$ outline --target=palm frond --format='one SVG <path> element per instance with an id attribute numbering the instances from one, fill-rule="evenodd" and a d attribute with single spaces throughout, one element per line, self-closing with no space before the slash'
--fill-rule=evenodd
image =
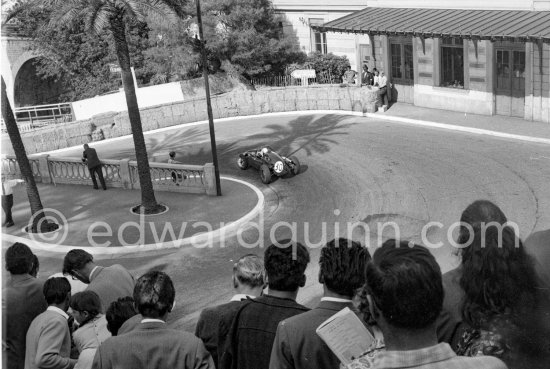
<path id="1" fill-rule="evenodd" d="M 98 11 L 90 24 L 91 28 L 96 34 L 100 34 L 102 30 L 110 27 L 111 19 L 114 15 L 112 9 L 105 7 L 101 7 Z"/>
<path id="2" fill-rule="evenodd" d="M 166 23 L 175 24 L 178 20 L 183 18 L 179 16 L 175 9 L 168 5 L 166 0 L 149 0 L 140 2 L 139 6 L 142 10 L 143 14 L 147 15 L 153 20 L 160 23 Z"/>
<path id="3" fill-rule="evenodd" d="M 99 0 L 88 1 L 88 5 L 87 7 L 86 14 L 84 14 L 85 26 L 86 30 L 98 34 L 108 25 L 109 21 L 109 16 L 108 7 L 103 1 Z"/>
<path id="4" fill-rule="evenodd" d="M 129 21 L 134 22 L 140 22 L 144 21 L 146 15 L 143 11 L 141 4 L 148 1 L 120 0 L 115 0 L 116 7 L 123 11 Z"/>
<path id="5" fill-rule="evenodd" d="M 63 25 L 71 24 L 79 19 L 81 15 L 83 9 L 79 7 L 70 7 L 65 4 L 57 7 L 53 10 L 48 23 L 46 26 L 49 30 L 57 27 Z"/>
<path id="6" fill-rule="evenodd" d="M 184 19 L 189 15 L 186 11 L 186 8 L 189 3 L 189 1 L 185 0 L 161 0 L 159 1 L 163 3 L 173 11 L 179 18 Z"/>
<path id="7" fill-rule="evenodd" d="M 28 0 L 30 1 L 20 2 L 16 4 L 10 9 L 6 11 L 3 3 L 2 7 L 2 11 L 4 14 L 2 21 L 2 25 L 6 24 L 11 20 L 15 18 L 20 14 L 28 10 L 33 9 L 39 9 L 42 5 L 42 0 Z"/>

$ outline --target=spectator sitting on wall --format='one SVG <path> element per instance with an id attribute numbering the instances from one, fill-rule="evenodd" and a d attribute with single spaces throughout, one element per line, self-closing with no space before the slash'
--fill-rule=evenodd
<path id="1" fill-rule="evenodd" d="M 357 72 L 351 69 L 351 66 L 348 66 L 346 71 L 344 73 L 342 78 L 344 83 L 350 85 L 355 84 L 355 80 L 356 78 Z"/>
<path id="2" fill-rule="evenodd" d="M 366 65 L 363 65 L 362 82 L 362 85 L 370 86 L 374 85 L 374 75 L 369 70 L 368 65 L 364 64 Z"/>

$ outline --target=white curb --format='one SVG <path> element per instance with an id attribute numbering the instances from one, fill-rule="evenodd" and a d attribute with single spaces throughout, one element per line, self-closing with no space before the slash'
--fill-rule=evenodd
<path id="1" fill-rule="evenodd" d="M 413 125 L 457 131 L 490 136 L 504 138 L 550 145 L 550 139 L 537 137 L 513 134 L 489 130 L 470 127 L 448 124 L 412 119 L 387 115 L 383 115 L 374 113 L 365 113 L 365 116 L 369 118 L 378 119 Z"/>
<path id="2" fill-rule="evenodd" d="M 232 181 L 246 185 L 253 190 L 258 198 L 258 200 L 254 208 L 242 217 L 235 221 L 213 231 L 201 233 L 183 239 L 155 244 L 151 244 L 131 246 L 93 247 L 88 247 L 50 244 L 23 237 L 15 236 L 7 234 L 3 234 L 3 239 L 10 242 L 19 242 L 24 243 L 32 249 L 59 254 L 65 254 L 69 251 L 76 248 L 84 250 L 93 255 L 101 255 L 114 257 L 144 252 L 174 249 L 181 248 L 185 246 L 193 246 L 199 248 L 204 248 L 218 241 L 224 237 L 232 237 L 248 223 L 263 211 L 265 197 L 259 188 L 243 180 L 222 176 L 221 179 Z"/>

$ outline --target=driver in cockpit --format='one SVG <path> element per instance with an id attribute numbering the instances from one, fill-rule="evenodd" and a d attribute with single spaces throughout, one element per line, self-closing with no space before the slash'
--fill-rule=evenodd
<path id="1" fill-rule="evenodd" d="M 266 147 L 265 147 L 258 151 L 258 154 L 257 154 L 259 158 L 263 158 L 267 156 L 265 156 L 269 151 L 270 150 Z"/>

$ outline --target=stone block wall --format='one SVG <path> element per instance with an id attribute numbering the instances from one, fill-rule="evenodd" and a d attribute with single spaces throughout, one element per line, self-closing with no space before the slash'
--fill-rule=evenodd
<path id="1" fill-rule="evenodd" d="M 320 86 L 322 87 L 265 89 L 260 91 L 238 90 L 225 94 L 212 97 L 212 111 L 215 119 L 278 112 L 313 110 L 338 110 L 362 112 L 374 112 L 378 92 L 374 89 L 363 87 Z M 28 154 L 32 154 L 59 149 L 98 140 L 131 135 L 131 128 L 127 112 L 120 113 L 108 113 L 86 120 L 56 125 L 21 134 Z M 152 107 L 141 110 L 143 132 L 161 128 L 208 119 L 205 99 L 195 99 L 182 102 Z M 2 149 L 5 154 L 12 154 L 11 144 Z"/>

